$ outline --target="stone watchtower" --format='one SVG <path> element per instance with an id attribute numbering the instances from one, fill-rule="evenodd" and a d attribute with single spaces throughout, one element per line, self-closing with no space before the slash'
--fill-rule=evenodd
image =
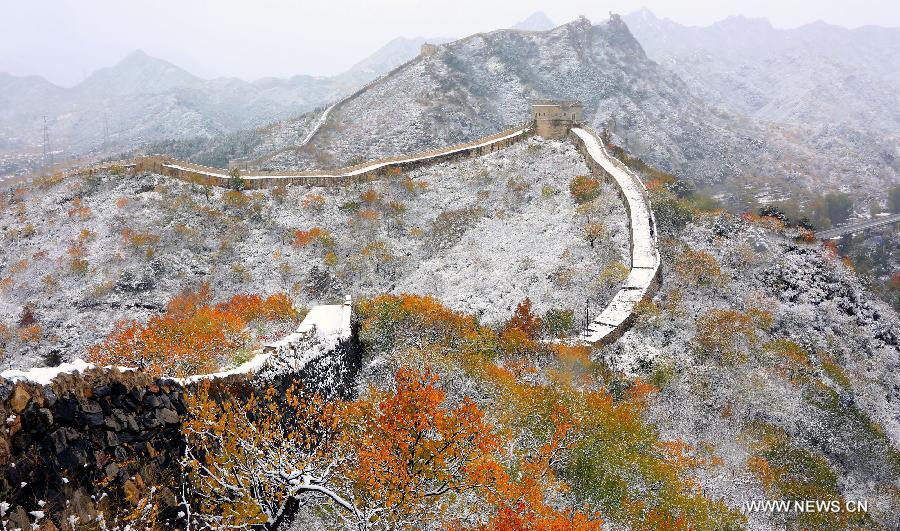
<path id="1" fill-rule="evenodd" d="M 537 100 L 532 103 L 532 116 L 535 123 L 536 134 L 544 138 L 561 139 L 566 137 L 570 128 L 581 121 L 583 108 L 580 102 L 568 101 Z"/>
<path id="2" fill-rule="evenodd" d="M 426 43 L 422 43 L 420 51 L 420 55 L 423 57 L 428 57 L 434 55 L 438 50 L 438 46 L 434 44 Z"/>

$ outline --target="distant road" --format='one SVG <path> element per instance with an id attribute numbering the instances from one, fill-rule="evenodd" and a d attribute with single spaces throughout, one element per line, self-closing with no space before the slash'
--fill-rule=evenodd
<path id="1" fill-rule="evenodd" d="M 833 239 L 848 234 L 875 228 L 900 222 L 900 214 L 894 214 L 894 215 L 873 219 L 849 225 L 838 227 L 823 231 L 817 232 L 816 235 L 819 239 L 824 240 Z"/>

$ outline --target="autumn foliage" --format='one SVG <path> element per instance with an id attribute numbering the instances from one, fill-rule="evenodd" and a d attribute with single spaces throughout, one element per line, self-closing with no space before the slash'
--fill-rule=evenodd
<path id="1" fill-rule="evenodd" d="M 382 295 L 356 303 L 366 355 L 381 357 L 380 364 L 391 368 L 387 378 L 377 378 L 355 398 L 325 400 L 290 390 L 250 391 L 247 397 L 201 386 L 189 399 L 190 416 L 183 423 L 188 446 L 183 465 L 190 491 L 192 528 L 277 528 L 291 521 L 300 506 L 313 513 L 326 528 L 403 529 L 600 530 L 606 520 L 615 529 L 738 529 L 743 517 L 701 493 L 694 474 L 697 467 L 712 466 L 679 440 L 664 439 L 643 419 L 649 398 L 659 391 L 646 381 L 626 379 L 595 363 L 590 347 L 541 341 L 542 324 L 526 298 L 498 329 L 483 325 L 472 316 L 450 310 L 432 298 L 413 295 Z M 202 294 L 187 293 L 170 308 L 184 318 L 204 308 L 242 319 L 268 315 L 263 299 L 243 295 L 212 307 Z M 521 349 L 505 349 L 510 333 L 521 339 Z M 751 324 L 759 320 L 748 313 Z"/>
<path id="2" fill-rule="evenodd" d="M 198 495 L 197 518 L 211 527 L 249 525 L 278 522 L 289 509 L 291 502 L 331 505 L 343 521 L 361 529 L 417 529 L 438 521 L 457 528 L 472 527 L 459 520 L 467 504 L 483 505 L 494 527 L 517 529 L 524 522 L 541 529 L 599 529 L 602 522 L 596 514 L 554 508 L 545 501 L 542 476 L 549 474 L 547 458 L 558 444 L 553 441 L 519 471 L 511 471 L 503 458 L 503 446 L 510 442 L 487 418 L 485 412 L 469 399 L 451 405 L 435 373 L 402 367 L 395 373 L 393 390 L 373 390 L 357 401 L 323 403 L 318 397 L 300 397 L 290 389 L 282 401 L 272 390 L 243 404 L 211 396 L 206 387 L 190 400 L 192 415 L 185 428 L 190 444 L 186 466 Z"/>
<path id="3" fill-rule="evenodd" d="M 694 286 L 706 286 L 711 285 L 718 281 L 722 275 L 719 263 L 713 255 L 705 251 L 699 250 L 688 249 L 676 256 L 674 267 L 678 275 Z"/>
<path id="4" fill-rule="evenodd" d="M 585 203 L 590 201 L 599 196 L 601 189 L 601 185 L 599 180 L 595 178 L 587 176 L 577 176 L 570 182 L 569 190 L 576 203 Z"/>
<path id="5" fill-rule="evenodd" d="M 334 244 L 330 232 L 317 226 L 307 230 L 296 230 L 293 234 L 293 245 L 297 247 L 305 247 L 313 243 L 320 243 L 326 247 L 330 247 Z"/>
<path id="6" fill-rule="evenodd" d="M 523 301 L 518 304 L 512 316 L 505 326 L 505 330 L 516 329 L 521 330 L 529 339 L 534 340 L 539 339 L 542 332 L 542 322 L 541 318 L 533 313 L 531 300 L 526 297 Z"/>
<path id="7" fill-rule="evenodd" d="M 496 486 L 502 469 L 497 461 L 497 451 L 500 439 L 486 420 L 483 412 L 470 400 L 466 399 L 456 406 L 445 405 L 446 394 L 438 385 L 438 377 L 427 371 L 420 375 L 409 369 L 400 369 L 395 375 L 395 390 L 388 392 L 374 392 L 363 400 L 347 405 L 346 414 L 350 429 L 345 439 L 350 446 L 351 462 L 347 469 L 347 479 L 356 499 L 362 503 L 367 513 L 377 513 L 377 520 L 385 523 L 410 525 L 428 515 L 428 520 L 439 521 L 446 517 L 447 505 L 439 501 L 440 497 L 451 492 L 456 495 L 480 491 L 485 495 L 490 487 Z"/>
<path id="8" fill-rule="evenodd" d="M 301 202 L 302 206 L 308 209 L 318 211 L 322 209 L 326 203 L 326 199 L 322 195 L 318 194 L 310 193 L 305 196 Z"/>
<path id="9" fill-rule="evenodd" d="M 694 340 L 700 351 L 726 361 L 735 361 L 758 343 L 758 332 L 768 327 L 771 323 L 771 315 L 761 310 L 752 309 L 745 313 L 736 310 L 726 309 L 714 309 L 706 313 L 697 319 L 696 326 L 697 331 Z"/>
<path id="10" fill-rule="evenodd" d="M 197 290 L 185 290 L 170 301 L 165 313 L 152 317 L 146 324 L 130 321 L 120 321 L 106 340 L 90 349 L 89 360 L 102 365 L 141 367 L 155 375 L 183 376 L 214 371 L 229 359 L 236 350 L 246 346 L 251 338 L 247 328 L 249 323 L 259 320 L 292 320 L 298 315 L 286 294 L 276 294 L 264 299 L 257 295 L 237 295 L 222 303 L 212 306 L 209 286 L 204 284 Z"/>
<path id="11" fill-rule="evenodd" d="M 317 398 L 304 399 L 290 388 L 281 399 L 272 389 L 259 396 L 252 395 L 244 400 L 236 400 L 229 396 L 216 395 L 206 384 L 187 397 L 190 414 L 183 427 L 188 446 L 183 465 L 193 490 L 194 517 L 201 528 L 221 529 L 259 526 L 283 519 L 287 504 L 302 492 L 298 484 L 302 475 L 320 472 L 332 448 L 333 436 L 339 419 L 334 404 L 327 404 Z M 308 492 L 312 494 L 315 483 L 311 479 L 306 481 Z"/>
<path id="12" fill-rule="evenodd" d="M 499 460 L 504 470 L 496 476 L 486 528 L 578 529 L 598 527 L 601 513 L 629 528 L 657 529 L 660 524 L 675 528 L 737 528 L 741 518 L 723 505 L 700 496 L 690 470 L 698 464 L 672 451 L 673 442 L 660 440 L 654 429 L 641 419 L 648 397 L 657 391 L 653 386 L 639 380 L 626 383 L 622 399 L 615 399 L 603 382 L 613 376 L 592 361 L 589 348 L 540 342 L 540 323 L 527 300 L 522 302 L 509 320 L 498 331 L 481 325 L 469 316 L 445 308 L 428 296 L 381 296 L 359 303 L 363 341 L 375 352 L 395 351 L 411 364 L 426 362 L 436 368 L 447 367 L 451 375 L 461 370 L 476 383 L 483 399 L 490 403 L 489 417 L 501 438 L 500 448 L 507 448 L 510 456 Z M 569 495 L 572 503 L 566 511 L 552 502 Z M 546 383 L 535 377 L 539 369 L 546 375 Z M 650 494 L 641 485 L 656 485 Z M 463 524 L 450 527 L 481 527 Z"/>

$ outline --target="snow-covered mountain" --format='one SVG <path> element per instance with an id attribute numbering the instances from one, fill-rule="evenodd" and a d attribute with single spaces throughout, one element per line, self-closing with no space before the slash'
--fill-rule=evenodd
<path id="1" fill-rule="evenodd" d="M 303 149 L 284 149 L 291 134 L 297 146 L 308 132 L 305 127 L 275 129 L 256 146 L 278 146 L 272 152 L 258 147 L 245 157 L 263 161 L 262 168 L 280 169 L 330 166 L 424 150 L 477 138 L 530 118 L 529 102 L 535 98 L 575 99 L 585 103 L 585 118 L 594 128 L 611 130 L 614 140 L 650 164 L 699 183 L 740 187 L 736 181 L 749 177 L 749 186 L 763 188 L 760 177 L 773 181 L 778 190 L 843 188 L 852 177 L 859 195 L 881 193 L 893 177 L 900 150 L 895 142 L 834 123 L 828 128 L 809 127 L 805 124 L 778 124 L 708 104 L 690 83 L 648 57 L 620 16 L 594 26 L 585 17 L 543 33 L 502 30 L 477 35 L 440 46 L 438 51 L 400 69 L 334 109 L 325 127 Z M 315 118 L 303 117 L 303 123 L 313 123 Z"/>
<path id="2" fill-rule="evenodd" d="M 767 120 L 810 125 L 843 124 L 869 131 L 875 130 L 897 134 L 900 130 L 900 28 L 865 27 L 849 29 L 818 22 L 791 29 L 775 29 L 766 18 L 731 17 L 706 27 L 690 27 L 656 17 L 646 8 L 623 17 L 650 58 L 676 72 L 705 100 L 730 110 Z"/>
<path id="3" fill-rule="evenodd" d="M 299 115 L 334 100 L 418 55 L 424 38 L 409 39 L 401 38 L 392 41 L 342 74 L 331 77 L 296 76 L 289 78 L 265 78 L 250 82 L 234 78 L 202 79 L 166 61 L 136 50 L 116 65 L 99 70 L 71 89 L 59 87 L 38 76 L 18 77 L 0 72 L 0 154 L 26 150 L 41 151 L 43 119 L 46 115 L 53 148 L 64 151 L 66 155 L 78 155 L 90 152 L 111 152 L 162 139 L 205 137 L 232 132 Z M 430 39 L 438 44 L 448 39 Z"/>
<path id="4" fill-rule="evenodd" d="M 408 65 L 337 108 L 324 128 L 302 152 L 286 152 L 267 163 L 274 167 L 316 167 L 326 160 L 337 165 L 360 159 L 369 159 L 423 150 L 476 138 L 530 118 L 529 102 L 535 98 L 575 99 L 584 102 L 586 119 L 597 128 L 609 128 L 654 163 L 669 169 L 688 172 L 699 180 L 714 181 L 739 171 L 745 156 L 761 157 L 761 144 L 744 142 L 739 153 L 733 148 L 746 136 L 735 132 L 732 122 L 709 111 L 678 77 L 648 59 L 619 16 L 595 26 L 585 17 L 547 32 L 497 31 L 476 35 L 441 46 L 438 52 Z"/>

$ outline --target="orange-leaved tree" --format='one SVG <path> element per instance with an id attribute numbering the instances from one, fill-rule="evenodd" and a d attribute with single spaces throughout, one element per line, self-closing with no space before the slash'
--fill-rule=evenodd
<path id="1" fill-rule="evenodd" d="M 301 499 L 308 496 L 315 502 L 321 496 L 336 503 L 350 514 L 353 521 L 360 521 L 351 504 L 327 486 L 331 467 L 340 462 L 341 454 L 335 450 L 334 443 L 340 419 L 335 404 L 324 402 L 317 397 L 306 397 L 289 388 L 283 396 L 271 389 L 242 401 L 229 394 L 213 392 L 207 383 L 186 397 L 190 415 L 183 425 L 187 446 L 183 464 L 191 491 L 187 501 L 192 507 L 187 518 L 199 528 L 228 529 L 263 527 L 276 528 L 292 515 Z"/>
<path id="2" fill-rule="evenodd" d="M 438 385 L 437 377 L 429 372 L 418 373 L 404 367 L 395 374 L 395 390 L 391 392 L 372 391 L 362 400 L 347 404 L 348 429 L 344 437 L 351 456 L 343 473 L 352 497 L 365 515 L 367 523 L 389 528 L 404 527 L 418 528 L 428 522 L 441 522 L 445 517 L 450 505 L 441 497 L 452 492 L 454 500 L 466 494 L 483 497 L 502 480 L 504 473 L 497 459 L 497 452 L 500 439 L 479 408 L 467 398 L 455 406 L 445 405 L 446 393 Z"/>
<path id="3" fill-rule="evenodd" d="M 694 341 L 701 353 L 714 356 L 718 359 L 729 362 L 734 362 L 758 344 L 758 332 L 766 328 L 771 319 L 771 315 L 763 311 L 751 309 L 746 313 L 730 309 L 713 309 L 700 316 L 696 322 L 696 332 Z"/>
<path id="4" fill-rule="evenodd" d="M 592 514 L 548 506 L 544 492 L 552 458 L 567 433 L 569 423 L 513 475 L 503 463 L 501 448 L 510 442 L 486 419 L 483 411 L 467 398 L 451 405 L 436 376 L 427 369 L 423 372 L 402 368 L 396 372 L 393 390 L 370 390 L 364 397 L 352 402 L 326 402 L 288 390 L 283 397 L 272 390 L 241 402 L 226 394 L 215 395 L 206 385 L 189 398 L 190 418 L 183 424 L 189 447 L 184 461 L 191 488 L 191 516 L 199 525 L 215 528 L 233 528 L 265 525 L 273 529 L 290 518 L 299 506 L 315 507 L 322 517 L 360 529 L 417 529 L 439 523 L 453 528 L 476 527 L 487 518 L 499 528 L 518 528 L 517 521 L 542 529 L 598 529 L 601 522 Z"/>
<path id="5" fill-rule="evenodd" d="M 691 462 L 672 452 L 675 442 L 662 440 L 654 428 L 643 420 L 643 410 L 657 389 L 639 380 L 625 381 L 593 360 L 589 347 L 532 341 L 522 329 L 537 329 L 525 303 L 511 321 L 514 325 L 495 330 L 462 313 L 452 311 L 431 298 L 408 295 L 384 295 L 358 303 L 363 343 L 372 351 L 398 364 L 425 365 L 466 384 L 450 388 L 477 389 L 477 397 L 490 404 L 489 419 L 500 439 L 498 461 L 504 465 L 491 488 L 480 491 L 482 504 L 465 504 L 466 511 L 450 510 L 460 516 L 442 524 L 455 528 L 477 528 L 486 522 L 489 528 L 579 529 L 599 526 L 599 513 L 622 528 L 654 529 L 657 524 L 675 527 L 727 529 L 741 527 L 741 517 L 722 503 L 699 494 Z M 538 367 L 529 358 L 535 351 L 543 355 Z M 464 397 L 455 392 L 446 400 L 458 404 Z M 534 351 L 508 347 L 525 346 L 530 341 L 536 346 Z M 618 393 L 606 390 L 614 380 Z M 750 319 L 763 322 L 762 315 Z"/>
<path id="6" fill-rule="evenodd" d="M 155 375 L 183 376 L 214 371 L 237 350 L 248 345 L 251 335 L 247 329 L 248 324 L 259 319 L 272 320 L 292 320 L 298 316 L 285 294 L 276 294 L 265 299 L 254 295 L 238 295 L 223 303 L 212 305 L 209 284 L 203 284 L 199 289 L 183 291 L 171 300 L 164 314 L 153 316 L 145 325 L 131 320 L 119 322 L 107 339 L 92 348 L 88 354 L 89 361 L 104 365 L 139 367 Z"/>
<path id="7" fill-rule="evenodd" d="M 527 297 L 518 304 L 511 318 L 506 324 L 505 329 L 517 328 L 526 334 L 530 339 L 535 340 L 540 338 L 542 331 L 542 323 L 541 318 L 532 312 L 532 301 Z"/>
<path id="8" fill-rule="evenodd" d="M 601 184 L 599 180 L 589 176 L 576 176 L 570 183 L 569 189 L 576 203 L 580 204 L 588 202 L 599 196 L 601 191 Z"/>
<path id="9" fill-rule="evenodd" d="M 518 304 L 512 316 L 505 324 L 500 334 L 501 344 L 505 353 L 522 355 L 539 350 L 539 346 L 537 342 L 541 337 L 543 325 L 541 318 L 533 313 L 531 300 L 527 297 Z"/>

